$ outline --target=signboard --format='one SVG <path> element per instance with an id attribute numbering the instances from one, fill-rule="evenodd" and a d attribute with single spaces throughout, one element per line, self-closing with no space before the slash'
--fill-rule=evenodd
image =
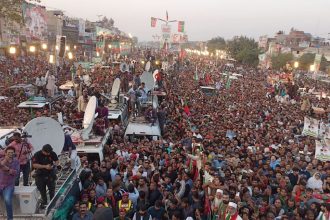
<path id="1" fill-rule="evenodd" d="M 100 27 L 97 26 L 96 29 L 96 34 L 97 36 L 104 35 L 104 36 L 109 35 L 113 35 L 115 34 L 112 30 Z"/>
<path id="2" fill-rule="evenodd" d="M 162 35 L 163 39 L 170 39 L 170 33 L 163 33 Z"/>

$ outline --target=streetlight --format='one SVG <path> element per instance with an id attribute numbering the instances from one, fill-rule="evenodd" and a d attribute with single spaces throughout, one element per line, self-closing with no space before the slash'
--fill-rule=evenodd
<path id="1" fill-rule="evenodd" d="M 100 55 L 100 53 L 98 52 L 96 52 L 97 57 L 101 56 Z"/>
<path id="2" fill-rule="evenodd" d="M 71 61 L 73 59 L 73 55 L 72 52 L 70 52 L 68 53 L 68 57 Z"/>
<path id="3" fill-rule="evenodd" d="M 77 48 L 75 44 L 74 47 L 75 50 Z"/>
<path id="4" fill-rule="evenodd" d="M 294 63 L 294 68 L 298 68 L 299 67 L 299 63 L 300 62 L 296 61 Z"/>
<path id="5" fill-rule="evenodd" d="M 68 46 L 66 46 L 65 49 L 66 51 L 70 51 L 70 47 Z"/>
<path id="6" fill-rule="evenodd" d="M 131 33 L 127 34 L 129 35 L 129 38 L 133 38 L 132 37 Z"/>
<path id="7" fill-rule="evenodd" d="M 46 50 L 47 48 L 47 44 L 45 43 L 44 42 L 41 46 L 43 50 Z"/>
<path id="8" fill-rule="evenodd" d="M 112 47 L 111 43 L 110 45 L 109 43 L 108 48 L 111 49 Z"/>
<path id="9" fill-rule="evenodd" d="M 53 64 L 54 62 L 54 55 L 50 55 L 49 59 L 49 63 Z"/>
<path id="10" fill-rule="evenodd" d="M 310 70 L 311 72 L 315 71 L 315 65 L 310 65 Z"/>
<path id="11" fill-rule="evenodd" d="M 36 47 L 34 46 L 30 46 L 29 49 L 30 52 L 33 53 L 36 51 Z"/>
<path id="12" fill-rule="evenodd" d="M 15 54 L 16 52 L 16 48 L 12 46 L 9 48 L 9 53 L 11 54 Z"/>
<path id="13" fill-rule="evenodd" d="M 59 50 L 59 48 L 56 44 L 55 49 L 58 50 Z"/>

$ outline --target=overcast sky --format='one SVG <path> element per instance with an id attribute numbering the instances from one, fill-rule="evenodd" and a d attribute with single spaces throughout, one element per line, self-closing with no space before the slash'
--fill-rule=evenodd
<path id="1" fill-rule="evenodd" d="M 102 15 L 113 18 L 115 22 L 115 26 L 124 31 L 138 37 L 140 41 L 147 40 L 151 40 L 153 35 L 160 34 L 160 22 L 156 23 L 158 28 L 150 28 L 150 17 L 156 17 L 165 18 L 166 10 L 168 10 L 170 20 L 172 19 L 185 21 L 185 28 L 190 40 L 207 40 L 216 36 L 221 36 L 227 39 L 239 35 L 244 35 L 258 39 L 257 38 L 262 35 L 272 36 L 279 30 L 289 31 L 291 27 L 324 37 L 329 37 L 330 29 L 330 0 L 42 0 L 42 4 L 52 9 L 62 9 L 67 15 L 87 19 L 94 21 L 98 19 L 97 15 Z M 175 22 L 172 26 L 172 32 L 177 32 L 177 25 Z"/>

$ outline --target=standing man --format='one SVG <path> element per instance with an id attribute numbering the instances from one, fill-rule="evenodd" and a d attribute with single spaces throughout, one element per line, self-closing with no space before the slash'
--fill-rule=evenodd
<path id="1" fill-rule="evenodd" d="M 14 183 L 17 175 L 19 171 L 19 162 L 14 156 L 15 152 L 15 148 L 11 147 L 7 147 L 5 151 L 5 156 L 4 158 L 0 160 L 0 191 L 4 200 L 6 208 L 7 214 L 7 220 L 13 220 L 13 214 L 12 201 L 14 190 Z"/>
<path id="2" fill-rule="evenodd" d="M 76 147 L 72 140 L 70 135 L 69 134 L 65 134 L 65 139 L 64 146 L 62 152 L 64 153 L 68 153 L 69 156 L 71 161 L 71 168 L 72 170 L 76 168 L 76 164 L 77 152 Z"/>
<path id="3" fill-rule="evenodd" d="M 20 169 L 16 179 L 15 184 L 17 187 L 19 184 L 19 180 L 20 174 L 22 171 L 23 175 L 23 185 L 28 187 L 29 183 L 30 165 L 30 161 L 29 156 L 31 153 L 33 149 L 32 145 L 30 144 L 26 141 L 22 141 L 21 134 L 19 133 L 14 133 L 13 136 L 13 140 L 8 146 L 8 147 L 12 147 L 14 148 L 16 153 L 16 157 L 18 160 L 20 165 Z"/>
<path id="4" fill-rule="evenodd" d="M 55 76 L 51 73 L 47 78 L 47 83 L 46 88 L 48 91 L 48 97 L 53 97 L 55 94 L 55 80 L 56 82 Z"/>
<path id="5" fill-rule="evenodd" d="M 54 197 L 55 191 L 56 169 L 56 168 L 59 164 L 59 161 L 57 156 L 55 152 L 53 152 L 51 145 L 47 144 L 43 146 L 42 150 L 39 151 L 35 153 L 33 158 L 32 161 L 32 165 L 36 170 L 36 175 L 35 180 L 37 188 L 40 192 L 42 200 L 41 208 L 42 207 L 43 208 L 47 203 L 46 185 L 48 187 L 50 200 Z"/>
<path id="6" fill-rule="evenodd" d="M 87 207 L 87 203 L 83 202 L 80 202 L 79 207 L 79 212 L 78 212 L 74 214 L 72 219 L 75 220 L 93 220 L 93 213 L 90 211 L 89 211 Z"/>

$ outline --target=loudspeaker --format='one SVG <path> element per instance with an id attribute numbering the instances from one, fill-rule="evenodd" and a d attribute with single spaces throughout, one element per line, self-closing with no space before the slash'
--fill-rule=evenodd
<path id="1" fill-rule="evenodd" d="M 60 41 L 59 56 L 59 57 L 63 58 L 64 56 L 66 44 L 66 38 L 65 36 L 61 36 Z"/>

